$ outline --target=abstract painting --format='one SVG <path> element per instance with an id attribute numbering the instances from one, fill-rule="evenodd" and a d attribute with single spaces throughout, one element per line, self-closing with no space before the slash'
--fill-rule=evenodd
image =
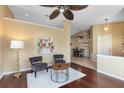
<path id="1" fill-rule="evenodd" d="M 47 38 L 41 39 L 41 37 L 38 41 L 38 53 L 41 54 L 48 54 L 53 52 L 54 47 L 53 38 Z"/>

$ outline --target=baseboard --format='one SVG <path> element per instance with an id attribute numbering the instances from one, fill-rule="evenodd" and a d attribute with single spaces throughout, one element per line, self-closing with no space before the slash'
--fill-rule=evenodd
<path id="1" fill-rule="evenodd" d="M 3 76 L 6 75 L 16 73 L 18 71 L 11 71 L 9 72 L 5 72 L 4 71 Z M 26 69 L 21 69 L 20 72 L 27 71 L 27 70 L 31 70 L 31 68 L 24 68 Z"/>
<path id="2" fill-rule="evenodd" d="M 113 75 L 100 70 L 97 70 L 97 72 L 110 76 L 120 80 L 123 80 L 124 82 L 124 78 Z"/>

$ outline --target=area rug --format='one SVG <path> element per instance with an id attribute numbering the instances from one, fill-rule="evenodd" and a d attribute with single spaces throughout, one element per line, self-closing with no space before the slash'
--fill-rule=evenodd
<path id="1" fill-rule="evenodd" d="M 51 80 L 50 76 L 51 74 L 49 69 L 49 72 L 43 71 L 37 72 L 37 78 L 34 77 L 34 73 L 28 73 L 27 76 L 27 84 L 28 88 L 57 88 L 69 83 L 73 81 L 83 77 L 87 75 L 85 74 L 80 72 L 72 68 L 69 68 L 69 79 L 65 82 L 61 83 L 57 83 Z"/>

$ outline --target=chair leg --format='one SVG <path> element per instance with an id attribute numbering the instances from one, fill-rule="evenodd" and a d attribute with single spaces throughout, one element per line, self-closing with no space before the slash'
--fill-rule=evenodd
<path id="1" fill-rule="evenodd" d="M 35 79 L 36 77 L 36 72 L 34 72 L 35 74 Z"/>
<path id="2" fill-rule="evenodd" d="M 48 72 L 48 68 L 46 68 L 47 73 Z"/>

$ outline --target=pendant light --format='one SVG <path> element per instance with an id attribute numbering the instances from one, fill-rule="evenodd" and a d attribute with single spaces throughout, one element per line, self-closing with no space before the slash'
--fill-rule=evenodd
<path id="1" fill-rule="evenodd" d="M 108 22 L 107 24 L 108 19 L 105 19 L 105 21 L 104 30 L 108 30 Z"/>

